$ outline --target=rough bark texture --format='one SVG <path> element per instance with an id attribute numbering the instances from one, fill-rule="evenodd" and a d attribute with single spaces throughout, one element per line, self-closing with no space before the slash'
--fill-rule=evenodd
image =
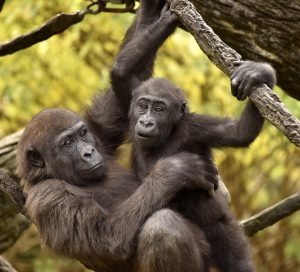
<path id="1" fill-rule="evenodd" d="M 72 14 L 62 13 L 58 14 L 51 19 L 43 25 L 32 31 L 26 34 L 20 36 L 11 41 L 1 44 L 0 45 L 0 56 L 4 56 L 6 55 L 15 53 L 15 52 L 29 47 L 37 43 L 45 40 L 51 37 L 64 31 L 71 26 L 77 23 L 82 21 L 86 13 L 87 12 L 77 12 Z"/>
<path id="2" fill-rule="evenodd" d="M 15 243 L 15 242 L 23 232 L 23 231 L 27 229 L 29 225 L 29 221 L 23 216 L 19 212 L 20 207 L 16 201 L 12 201 L 11 197 L 3 193 L 0 189 L 0 253 L 3 252 Z M 19 131 L 0 140 L 0 175 L 1 177 L 3 172 L 7 174 L 17 180 L 16 171 L 16 147 L 19 139 L 21 135 L 22 131 Z M 7 192 L 18 192 L 18 187 L 13 185 Z M 10 179 L 6 179 L 1 182 L 1 186 L 6 187 L 9 183 Z M 22 196 L 19 191 L 20 202 L 22 205 Z"/>
<path id="3" fill-rule="evenodd" d="M 18 178 L 17 177 L 16 172 L 16 148 L 21 135 L 23 131 L 24 130 L 19 131 L 5 137 L 0 140 L 0 171 L 3 171 L 8 175 L 14 179 Z"/>
<path id="4" fill-rule="evenodd" d="M 266 61 L 272 64 L 277 71 L 278 75 L 279 85 L 288 93 L 298 99 L 300 99 L 300 79 L 299 75 L 300 65 L 300 0 L 287 1 L 285 0 L 217 0 L 204 1 L 200 0 L 191 0 L 204 19 L 225 42 L 240 53 L 244 59 L 262 61 Z"/>
<path id="5" fill-rule="evenodd" d="M 280 220 L 292 214 L 300 209 L 300 192 L 293 195 L 268 208 L 253 216 L 240 222 L 248 236 L 252 236 L 259 231 L 274 224 Z"/>
<path id="6" fill-rule="evenodd" d="M 223 72 L 229 76 L 235 71 L 236 67 L 233 63 L 238 63 L 241 61 L 241 57 L 238 53 L 223 42 L 214 32 L 211 27 L 207 25 L 195 8 L 194 5 L 187 0 L 167 0 L 171 5 L 171 10 L 177 14 L 182 22 L 188 30 L 194 37 L 203 51 L 207 54 L 211 61 L 217 65 Z M 250 98 L 258 108 L 263 117 L 279 129 L 283 133 L 286 135 L 291 142 L 300 147 L 300 122 L 297 118 L 290 114 L 276 94 L 271 91 L 266 85 L 264 85 L 252 91 Z"/>
<path id="7" fill-rule="evenodd" d="M 11 264 L 7 262 L 4 258 L 0 256 L 0 272 L 17 272 L 11 265 Z"/>

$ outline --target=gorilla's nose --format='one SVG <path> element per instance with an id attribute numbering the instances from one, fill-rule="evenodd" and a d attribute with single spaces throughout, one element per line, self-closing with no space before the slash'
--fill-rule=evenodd
<path id="1" fill-rule="evenodd" d="M 81 151 L 81 157 L 85 160 L 90 160 L 93 156 L 94 151 L 95 153 L 95 149 L 94 147 L 90 145 L 87 145 L 83 147 Z"/>
<path id="2" fill-rule="evenodd" d="M 150 128 L 154 126 L 154 123 L 150 121 L 146 120 L 140 120 L 140 124 L 144 127 L 146 128 Z"/>

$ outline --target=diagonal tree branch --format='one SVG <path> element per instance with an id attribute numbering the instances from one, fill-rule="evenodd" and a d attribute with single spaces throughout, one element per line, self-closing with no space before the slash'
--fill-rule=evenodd
<path id="1" fill-rule="evenodd" d="M 11 265 L 11 264 L 7 262 L 4 258 L 0 256 L 0 272 L 17 272 Z"/>
<path id="2" fill-rule="evenodd" d="M 58 14 L 52 18 L 47 22 L 41 26 L 34 30 L 26 34 L 20 36 L 6 43 L 0 44 L 0 56 L 4 56 L 29 47 L 35 44 L 50 38 L 51 37 L 64 31 L 73 25 L 82 21 L 84 17 L 88 12 L 86 9 L 85 11 L 81 11 L 69 14 L 63 13 Z"/>
<path id="3" fill-rule="evenodd" d="M 248 236 L 252 236 L 261 230 L 274 224 L 284 218 L 299 210 L 300 208 L 300 192 L 295 194 L 260 212 L 249 218 L 240 222 L 241 226 L 243 227 L 245 231 Z"/>
<path id="4" fill-rule="evenodd" d="M 192 34 L 202 50 L 216 66 L 220 68 L 223 72 L 229 76 L 235 71 L 236 67 L 234 64 L 241 61 L 241 57 L 238 53 L 223 42 L 214 32 L 211 27 L 207 25 L 192 3 L 187 0 L 167 0 L 170 4 L 171 11 L 175 12 L 188 30 Z M 277 95 L 265 85 L 258 88 L 251 93 L 250 98 L 255 104 L 263 117 L 279 129 L 283 134 L 287 136 L 289 140 L 297 146 L 300 147 L 300 121 L 288 111 Z"/>

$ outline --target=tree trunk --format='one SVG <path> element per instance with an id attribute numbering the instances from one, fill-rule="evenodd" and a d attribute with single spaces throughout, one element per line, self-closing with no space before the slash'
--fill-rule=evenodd
<path id="1" fill-rule="evenodd" d="M 300 65 L 300 28 L 300 0 L 287 1 L 285 0 L 271 0 L 267 1 L 261 0 L 241 0 L 237 1 L 231 0 L 212 0 L 208 1 L 196 0 L 191 0 L 205 20 L 214 30 L 222 40 L 242 55 L 243 59 L 261 61 L 265 61 L 271 63 L 277 71 L 278 79 L 278 84 L 290 95 L 300 100 L 300 79 L 299 75 Z"/>
<path id="2" fill-rule="evenodd" d="M 22 233 L 22 232 L 28 228 L 29 224 L 28 220 L 17 211 L 15 207 L 12 206 L 10 201 L 8 201 L 7 196 L 1 193 L 0 194 L 0 219 L 1 217 L 0 226 L 0 253 L 3 252 L 11 246 L 12 246 Z M 0 171 L 3 171 L 16 180 L 18 180 L 16 174 L 16 149 L 17 143 L 21 135 L 22 131 L 19 131 L 4 138 L 0 140 Z"/>

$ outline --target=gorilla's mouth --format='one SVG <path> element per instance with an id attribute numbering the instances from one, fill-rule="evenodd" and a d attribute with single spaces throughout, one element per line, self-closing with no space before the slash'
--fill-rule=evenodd
<path id="1" fill-rule="evenodd" d="M 138 138 L 145 139 L 150 139 L 155 137 L 153 136 L 155 135 L 146 133 L 138 132 L 137 134 Z"/>
<path id="2" fill-rule="evenodd" d="M 104 162 L 101 162 L 95 165 L 90 168 L 86 169 L 85 172 L 91 172 L 103 166 L 104 164 Z"/>

